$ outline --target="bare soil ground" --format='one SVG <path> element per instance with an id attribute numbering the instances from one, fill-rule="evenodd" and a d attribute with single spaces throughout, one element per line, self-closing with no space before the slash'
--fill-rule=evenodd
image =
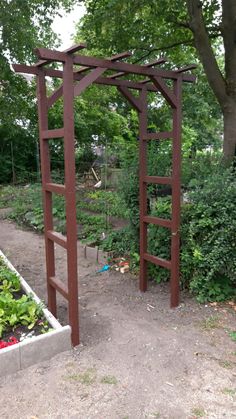
<path id="1" fill-rule="evenodd" d="M 180 307 L 172 311 L 169 307 L 169 295 L 168 284 L 160 285 L 150 284 L 148 293 L 142 294 L 138 291 L 137 279 L 129 274 L 122 275 L 112 271 L 97 275 L 98 265 L 93 265 L 81 257 L 80 245 L 78 243 L 79 261 L 81 338 L 82 344 L 77 348 L 59 355 L 50 361 L 38 364 L 16 374 L 2 378 L 0 384 L 0 419 L 94 419 L 135 419 L 158 418 L 164 419 L 223 418 L 231 419 L 236 418 L 236 344 L 229 338 L 227 330 L 236 330 L 236 314 L 230 305 L 213 306 L 197 304 L 187 293 L 183 293 Z M 41 298 L 46 299 L 44 245 L 43 237 L 28 231 L 24 231 L 7 221 L 0 220 L 0 247 Z M 65 277 L 66 267 L 66 256 L 63 249 L 57 249 L 58 273 L 61 278 Z M 59 318 L 62 323 L 67 323 L 66 304 L 59 296 Z"/>

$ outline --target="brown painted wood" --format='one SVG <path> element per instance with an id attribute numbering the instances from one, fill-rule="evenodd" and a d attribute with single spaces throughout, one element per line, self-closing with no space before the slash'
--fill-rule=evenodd
<path id="1" fill-rule="evenodd" d="M 155 176 L 144 176 L 143 180 L 145 183 L 156 184 L 170 184 L 170 186 L 173 182 L 173 179 L 171 177 Z"/>
<path id="2" fill-rule="evenodd" d="M 173 131 L 164 131 L 166 132 L 161 132 L 147 133 L 144 139 L 145 140 L 158 140 L 171 139 L 173 136 Z"/>
<path id="3" fill-rule="evenodd" d="M 143 219 L 144 222 L 149 224 L 153 224 L 168 228 L 171 228 L 172 226 L 172 221 L 167 219 L 164 219 L 152 216 L 144 216 Z"/>
<path id="4" fill-rule="evenodd" d="M 48 230 L 45 234 L 47 235 L 48 239 L 49 239 L 56 243 L 62 247 L 66 249 L 67 247 L 67 238 L 65 236 L 58 232 L 52 230 Z"/>
<path id="5" fill-rule="evenodd" d="M 38 69 L 37 88 L 38 109 L 39 129 L 40 147 L 41 167 L 42 181 L 43 197 L 44 219 L 44 229 L 46 233 L 48 230 L 53 230 L 52 201 L 52 193 L 46 190 L 45 185 L 51 183 L 50 164 L 49 143 L 45 141 L 42 132 L 48 130 L 47 100 L 46 93 L 46 88 L 45 73 L 43 69 Z M 46 234 L 45 235 L 46 268 L 48 299 L 48 306 L 53 315 L 57 316 L 56 297 L 56 292 L 54 287 L 50 283 L 49 278 L 55 276 L 55 258 L 54 243 L 48 239 Z"/>
<path id="6" fill-rule="evenodd" d="M 151 255 L 145 252 L 144 257 L 145 260 L 154 264 L 165 268 L 171 270 L 171 261 L 166 260 L 158 257 L 156 256 Z"/>
<path id="7" fill-rule="evenodd" d="M 139 112 L 139 197 L 140 219 L 140 263 L 139 286 L 140 290 L 144 293 L 147 289 L 147 262 L 144 257 L 144 255 L 147 251 L 147 223 L 142 222 L 144 218 L 147 214 L 147 185 L 144 181 L 145 177 L 147 173 L 147 143 L 142 139 L 145 137 L 147 130 L 147 91 L 145 87 L 144 87 L 140 94 L 139 98 L 142 105 L 142 112 Z"/>
<path id="8" fill-rule="evenodd" d="M 68 288 L 67 287 L 62 281 L 54 276 L 49 278 L 49 282 L 50 286 L 52 286 L 54 290 L 57 290 L 65 299 L 69 300 Z"/>
<path id="9" fill-rule="evenodd" d="M 42 130 L 42 138 L 45 139 L 50 139 L 63 138 L 64 136 L 64 128 L 59 128 L 61 129 Z"/>
<path id="10" fill-rule="evenodd" d="M 172 263 L 171 280 L 171 307 L 177 307 L 179 303 L 179 282 L 180 264 L 179 260 L 180 250 L 180 223 L 181 193 L 181 97 L 182 85 L 181 78 L 180 78 L 174 82 L 174 92 L 177 99 L 177 107 L 173 111 L 173 141 L 172 164 L 172 176 L 173 180 L 172 185 L 172 224 L 171 247 L 171 259 Z"/>
<path id="11" fill-rule="evenodd" d="M 49 183 L 45 183 L 44 188 L 47 191 L 62 195 L 65 195 L 65 185 L 52 183 L 51 182 Z"/>
<path id="12" fill-rule="evenodd" d="M 73 63 L 76 65 L 80 65 L 86 67 L 97 67 L 106 68 L 110 70 L 118 71 L 122 71 L 126 73 L 138 74 L 148 76 L 161 77 L 174 80 L 180 76 L 175 71 L 160 69 L 149 68 L 141 65 L 119 62 L 112 62 L 111 60 L 92 57 L 80 55 L 73 56 Z M 64 53 L 59 51 L 51 50 L 44 48 L 37 48 L 35 51 L 37 56 L 41 59 L 51 60 L 54 61 L 65 62 L 67 55 Z M 183 75 L 183 81 L 184 78 L 188 79 L 188 75 Z"/>
<path id="13" fill-rule="evenodd" d="M 79 330 L 78 290 L 77 259 L 77 233 L 76 210 L 75 158 L 74 122 L 74 110 L 73 106 L 74 102 L 74 93 L 73 58 L 68 56 L 63 68 L 63 96 L 64 100 L 63 107 L 64 133 L 64 156 L 65 178 L 65 185 L 66 189 L 65 198 L 66 220 L 67 244 L 67 268 L 68 288 L 69 322 L 72 329 L 72 333 L 71 337 L 73 346 L 78 345 L 80 341 Z"/>
<path id="14" fill-rule="evenodd" d="M 163 96 L 170 105 L 175 108 L 177 107 L 177 101 L 175 95 L 172 91 L 161 78 L 162 77 L 152 77 L 152 76 L 150 77 L 154 84 L 157 89 L 161 92 Z"/>
<path id="15" fill-rule="evenodd" d="M 142 112 L 142 104 L 140 99 L 135 97 L 129 90 L 127 87 L 121 86 L 117 88 L 129 102 L 138 112 Z"/>
<path id="16" fill-rule="evenodd" d="M 93 83 L 116 86 L 139 113 L 139 157 L 140 161 L 139 170 L 140 200 L 140 291 L 147 291 L 147 261 L 171 270 L 171 307 L 177 307 L 179 299 L 180 198 L 181 131 L 181 88 L 182 82 L 194 82 L 195 76 L 183 73 L 196 67 L 191 65 L 175 71 L 151 68 L 159 61 L 142 66 L 134 64 L 114 62 L 130 54 L 124 53 L 105 60 L 92 57 L 78 55 L 72 56 L 75 51 L 74 46 L 65 52 L 54 51 L 41 48 L 37 50 L 38 57 L 47 62 L 58 61 L 63 63 L 63 71 L 43 67 L 44 63 L 37 63 L 36 66 L 14 65 L 14 71 L 37 75 L 37 87 L 39 122 L 40 145 L 44 207 L 45 238 L 48 298 L 49 309 L 56 315 L 56 289 L 68 300 L 69 310 L 69 322 L 72 328 L 72 344 L 76 346 L 79 342 L 78 284 L 77 275 L 77 239 L 75 177 L 74 122 L 73 110 L 74 88 L 74 81 L 80 81 L 75 90 L 75 95 L 80 94 Z M 173 110 L 173 130 L 168 132 L 147 133 L 147 95 L 148 91 L 161 92 Z M 172 177 L 152 176 L 147 176 L 147 140 L 159 140 L 173 138 Z M 147 183 L 172 185 L 172 220 L 167 220 L 147 215 Z M 148 224 L 154 224 L 171 229 L 171 262 L 147 253 L 147 242 Z M 54 184 L 51 180 L 50 168 L 49 141 L 44 141 L 51 138 L 64 138 L 65 185 Z M 57 193 L 65 196 L 66 208 L 66 237 L 54 231 L 53 227 L 52 204 L 52 193 Z M 54 242 L 67 250 L 67 266 L 68 286 L 55 277 L 55 265 Z M 60 129 L 48 130 L 48 109 L 63 94 L 63 113 L 64 127 Z M 63 78 L 63 84 L 47 99 L 45 76 Z M 149 78 L 139 82 L 128 80 L 116 80 L 121 76 L 129 73 L 143 75 Z M 107 69 L 120 72 L 107 77 L 101 77 Z M 170 89 L 165 82 L 166 78 L 174 81 L 174 90 Z M 136 89 L 140 91 L 139 98 L 134 97 L 129 89 Z M 81 65 L 81 69 L 74 71 L 74 65 Z M 85 71 L 90 71 L 85 76 L 81 75 Z M 150 78 L 154 84 L 149 84 Z"/>

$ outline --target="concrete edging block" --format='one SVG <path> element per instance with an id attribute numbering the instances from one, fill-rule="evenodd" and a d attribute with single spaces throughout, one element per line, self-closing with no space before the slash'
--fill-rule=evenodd
<path id="1" fill-rule="evenodd" d="M 108 262 L 108 258 L 112 257 L 112 252 L 106 252 L 98 248 L 100 247 L 97 246 L 93 247 L 86 245 L 85 246 L 83 249 L 84 257 L 87 259 L 98 262 L 100 264 L 105 264 Z"/>
<path id="2" fill-rule="evenodd" d="M 27 339 L 23 341 L 19 344 L 20 364 L 21 369 L 26 368 L 36 363 L 48 360 L 59 353 L 71 349 L 70 337 L 71 331 L 70 326 L 65 326 L 60 329 L 40 335 L 35 338 L 31 339 Z"/>
<path id="3" fill-rule="evenodd" d="M 20 344 L 16 344 L 6 348 L 0 349 L 0 377 L 7 375 L 12 374 L 20 370 L 20 347 L 19 349 Z"/>
<path id="4" fill-rule="evenodd" d="M 85 249 L 85 258 L 95 261 L 99 260 L 98 259 L 98 246 L 93 247 L 89 246 L 86 246 Z"/>
<path id="5" fill-rule="evenodd" d="M 43 313 L 49 324 L 49 325 L 53 330 L 47 333 L 26 339 L 19 343 L 0 350 L 0 377 L 6 375 L 11 374 L 28 367 L 36 363 L 50 359 L 57 354 L 65 351 L 71 349 L 71 326 L 62 326 L 47 308 L 43 308 Z M 0 257 L 2 257 L 5 263 L 19 278 L 22 288 L 26 294 L 31 294 L 34 300 L 39 304 L 41 301 L 28 284 L 8 260 L 0 249 Z"/>

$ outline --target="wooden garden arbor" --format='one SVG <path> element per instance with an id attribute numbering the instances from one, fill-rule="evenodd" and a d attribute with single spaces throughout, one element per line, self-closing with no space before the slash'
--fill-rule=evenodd
<path id="1" fill-rule="evenodd" d="M 42 185 L 43 191 L 45 235 L 47 277 L 48 305 L 52 313 L 56 316 L 56 290 L 68 300 L 69 320 L 72 330 L 72 345 L 79 345 L 79 320 L 78 297 L 77 260 L 77 241 L 75 175 L 74 124 L 73 105 L 74 97 L 78 96 L 89 86 L 93 83 L 115 86 L 138 112 L 139 118 L 139 146 L 140 218 L 140 290 L 144 292 L 147 288 L 147 263 L 150 262 L 171 270 L 171 307 L 177 307 L 179 300 L 179 280 L 180 202 L 181 136 L 181 92 L 182 82 L 194 82 L 195 76 L 185 73 L 197 66 L 191 65 L 172 71 L 155 67 L 167 61 L 163 58 L 144 65 L 132 64 L 120 61 L 130 56 L 130 53 L 123 53 L 104 59 L 82 55 L 78 52 L 86 47 L 83 43 L 72 47 L 62 52 L 43 48 L 36 49 L 36 54 L 39 60 L 34 66 L 15 64 L 14 68 L 15 72 L 32 74 L 37 76 L 37 87 Z M 172 172 L 170 177 L 148 176 L 147 171 L 147 142 L 154 140 L 164 140 L 171 138 L 173 142 L 172 153 Z M 147 94 L 149 92 L 160 92 L 172 109 L 173 123 L 171 131 L 150 133 L 147 126 Z M 167 184 L 172 186 L 172 216 L 170 220 L 147 215 L 147 184 Z M 168 228 L 171 234 L 171 260 L 166 260 L 148 253 L 147 248 L 147 239 L 148 227 L 149 223 Z M 50 169 L 49 139 L 64 138 L 65 185 L 52 183 Z M 61 195 L 65 197 L 66 217 L 66 235 L 55 232 L 53 225 L 52 193 Z M 54 247 L 55 243 L 63 247 L 67 252 L 67 285 L 55 276 L 55 258 Z M 63 114 L 64 126 L 58 129 L 48 129 L 48 109 L 63 95 Z M 46 76 L 62 79 L 62 84 L 48 98 L 46 87 Z M 50 63 L 61 62 L 64 69 L 58 70 L 50 67 Z M 137 81 L 122 78 L 130 74 L 137 75 Z M 137 90 L 140 96 L 134 96 L 131 90 Z M 165 80 L 171 80 L 173 87 L 168 86 Z"/>

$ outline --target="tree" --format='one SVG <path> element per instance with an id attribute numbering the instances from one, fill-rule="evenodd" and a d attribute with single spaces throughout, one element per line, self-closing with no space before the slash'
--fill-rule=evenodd
<path id="1" fill-rule="evenodd" d="M 222 17 L 216 22 L 217 24 L 214 29 L 217 35 L 219 35 L 223 38 L 225 59 L 224 74 L 221 71 L 216 59 L 210 40 L 209 32 L 206 24 L 204 20 L 203 5 L 199 0 L 187 0 L 187 5 L 189 17 L 188 25 L 194 36 L 194 42 L 205 71 L 209 83 L 220 105 L 224 118 L 224 144 L 223 146 L 225 158 L 230 158 L 236 155 L 236 44 L 235 40 L 236 4 L 235 0 L 221 0 L 221 6 L 219 1 L 212 1 L 212 7 L 219 11 L 222 9 Z"/>
<path id="2" fill-rule="evenodd" d="M 226 159 L 231 158 L 235 155 L 236 137 L 236 49 L 235 36 L 236 4 L 234 0 L 187 0 L 183 2 L 176 0 L 99 0 L 84 0 L 88 12 L 78 26 L 79 36 L 85 37 L 90 47 L 102 49 L 106 54 L 128 49 L 134 51 L 136 62 L 147 60 L 160 54 L 168 54 L 173 64 L 180 66 L 196 60 L 198 56 L 203 66 L 207 79 L 223 115 L 224 123 L 224 137 L 223 148 Z"/>
<path id="3" fill-rule="evenodd" d="M 0 0 L 0 148 L 2 161 L 6 161 L 5 170 L 1 166 L 0 175 L 0 182 L 11 180 L 11 171 L 12 153 L 15 157 L 16 168 L 18 173 L 27 169 L 35 169 L 37 132 L 37 116 L 35 100 L 35 85 L 13 72 L 11 67 L 11 63 L 20 62 L 35 62 L 35 57 L 33 51 L 36 46 L 53 46 L 56 42 L 56 38 L 51 29 L 51 24 L 55 15 L 63 8 L 68 11 L 74 0 Z"/>

